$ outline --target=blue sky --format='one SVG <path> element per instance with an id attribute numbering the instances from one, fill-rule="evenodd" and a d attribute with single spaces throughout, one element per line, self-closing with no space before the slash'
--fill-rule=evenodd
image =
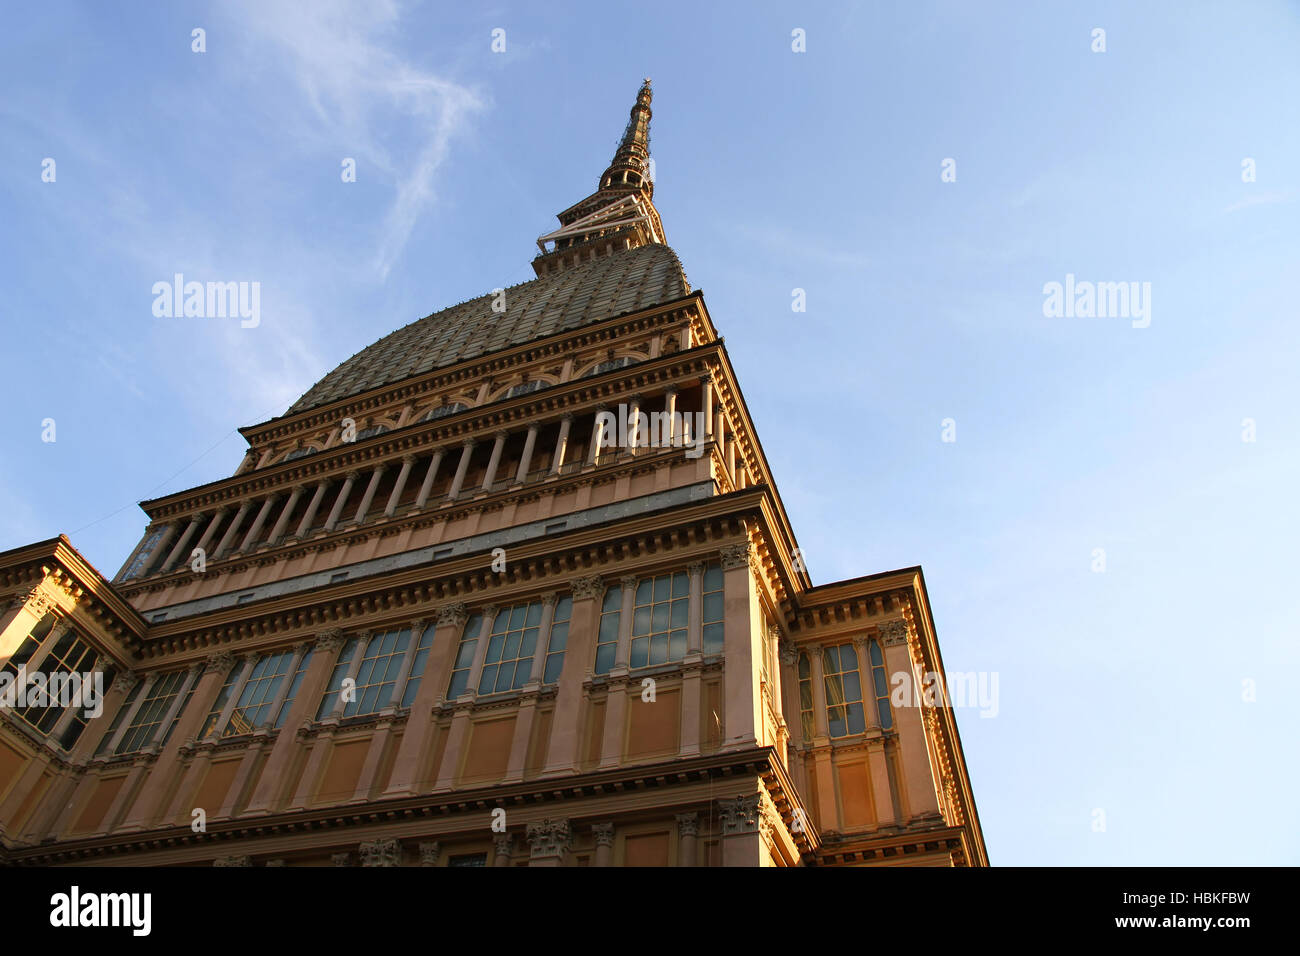
<path id="1" fill-rule="evenodd" d="M 554 213 L 589 193 L 612 154 L 642 76 L 654 78 L 653 152 L 664 229 L 725 338 L 814 581 L 821 582 L 922 564 L 948 669 L 999 674 L 998 715 L 957 714 L 991 858 L 995 864 L 1275 864 L 1300 862 L 1300 837 L 1287 809 L 1300 782 L 1287 678 L 1297 673 L 1298 394 L 1300 239 L 1300 14 L 1294 4 L 825 4 L 531 4 L 484 6 L 248 2 L 162 6 L 49 3 L 7 14 L 0 47 L 0 313 L 5 341 L 0 409 L 0 550 L 63 533 L 107 576 L 116 572 L 146 523 L 135 502 L 231 474 L 245 447 L 234 428 L 274 417 L 333 366 L 388 331 L 446 305 L 529 278 L 535 237 L 555 227 Z M 153 317 L 151 286 L 174 275 L 261 282 L 261 323 Z M 1151 283 L 1150 326 L 1136 329 L 1127 318 L 1045 318 L 1043 286 L 1076 279 Z M 341 183 L 342 158 L 357 159 L 358 182 Z M 192 28 L 206 29 L 206 53 L 191 52 Z M 807 312 L 791 312 L 792 289 L 805 289 Z M 806 30 L 806 53 L 791 51 L 792 29 Z M 956 182 L 940 182 L 943 159 L 956 160 Z M 491 52 L 492 29 L 505 29 L 506 52 Z M 41 442 L 44 418 L 56 420 L 56 442 Z M 44 158 L 55 159 L 56 181 L 41 182 Z M 1106 52 L 1092 52 L 1094 28 L 1105 29 Z M 957 441 L 941 441 L 941 421 L 952 418 Z"/>

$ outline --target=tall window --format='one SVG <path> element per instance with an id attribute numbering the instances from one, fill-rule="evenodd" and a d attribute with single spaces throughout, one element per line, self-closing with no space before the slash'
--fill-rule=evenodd
<path id="1" fill-rule="evenodd" d="M 800 653 L 798 660 L 799 691 L 802 740 L 811 741 L 815 734 L 815 727 L 813 693 L 810 661 L 807 653 Z"/>
<path id="2" fill-rule="evenodd" d="M 486 655 L 478 686 L 478 694 L 499 693 L 519 688 L 528 682 L 537 645 L 542 608 L 540 600 L 498 610 L 488 640 Z"/>
<path id="3" fill-rule="evenodd" d="M 556 601 L 549 639 L 548 650 L 544 665 L 543 682 L 547 684 L 555 683 L 561 675 L 564 660 L 572 608 L 572 597 L 566 594 Z"/>
<path id="4" fill-rule="evenodd" d="M 45 688 L 52 697 L 21 708 L 15 708 L 14 713 L 42 733 L 49 733 L 72 701 L 61 700 L 65 692 L 71 694 L 75 688 L 70 686 L 64 691 L 65 677 L 74 674 L 80 675 L 91 673 L 98 660 L 98 655 L 72 628 L 66 628 L 55 641 L 49 653 L 42 661 L 39 669 L 45 678 Z M 80 676 L 76 685 L 80 687 Z"/>
<path id="5" fill-rule="evenodd" d="M 412 706 L 417 695 L 422 681 L 422 676 L 432 644 L 435 629 L 433 625 L 426 623 L 416 647 L 412 666 L 406 681 L 401 701 L 401 706 L 408 709 Z"/>
<path id="6" fill-rule="evenodd" d="M 338 695 L 341 690 L 343 681 L 347 676 L 350 669 L 352 657 L 356 653 L 360 638 L 354 636 L 347 639 L 339 655 L 325 689 L 317 713 L 316 719 L 320 720 L 332 712 L 339 699 Z"/>
<path id="7" fill-rule="evenodd" d="M 244 683 L 243 688 L 222 736 L 229 736 L 252 733 L 270 719 L 269 712 L 293 662 L 294 650 L 286 650 L 276 653 L 265 654 L 258 659 Z"/>
<path id="8" fill-rule="evenodd" d="M 703 635 L 702 651 L 705 656 L 722 654 L 724 646 L 724 617 L 723 574 L 720 564 L 715 563 L 707 566 L 703 575 L 703 596 L 702 603 Z"/>
<path id="9" fill-rule="evenodd" d="M 599 627 L 594 671 L 598 674 L 607 674 L 614 664 L 617 648 L 622 599 L 622 586 L 616 585 L 606 589 L 603 601 Z"/>
<path id="10" fill-rule="evenodd" d="M 857 655 L 852 644 L 848 643 L 823 648 L 823 661 L 829 735 L 834 738 L 863 733 L 865 728 Z"/>
<path id="11" fill-rule="evenodd" d="M 90 720 L 85 707 L 74 707 L 72 716 L 66 728 L 58 740 L 59 745 L 66 750 L 71 750 L 80 738 Z M 103 670 L 102 687 L 105 694 L 110 688 L 116 676 L 116 671 L 111 666 Z"/>
<path id="12" fill-rule="evenodd" d="M 123 574 L 123 580 L 129 579 L 142 573 L 159 541 L 165 531 L 165 527 L 159 527 L 150 533 L 132 561 Z"/>
<path id="13" fill-rule="evenodd" d="M 41 645 L 51 632 L 56 621 L 55 614 L 47 612 L 32 629 L 1 670 L 15 676 L 21 667 L 29 662 Z"/>
<path id="14" fill-rule="evenodd" d="M 199 738 L 206 737 L 216 726 L 230 696 L 234 692 L 236 684 L 243 672 L 245 665 L 244 659 L 238 659 L 232 666 L 200 730 Z"/>
<path id="15" fill-rule="evenodd" d="M 179 692 L 187 672 L 180 670 L 161 675 L 153 683 L 148 695 L 142 702 L 116 749 L 115 754 L 131 753 L 142 749 L 151 743 L 167 713 Z"/>
<path id="16" fill-rule="evenodd" d="M 142 688 L 144 682 L 137 680 L 130 690 L 122 703 L 97 747 L 95 752 L 96 756 L 104 754 L 107 750 L 115 734 L 125 717 L 130 712 L 131 707 Z"/>
<path id="17" fill-rule="evenodd" d="M 635 668 L 682 660 L 686 651 L 690 585 L 688 575 L 684 571 L 639 580 L 636 590 L 629 666 Z"/>
<path id="18" fill-rule="evenodd" d="M 447 696 L 448 700 L 454 700 L 466 691 L 477 645 L 478 636 L 483 624 L 483 614 L 475 613 L 468 618 L 459 643 L 449 683 Z"/>
<path id="19" fill-rule="evenodd" d="M 892 713 L 889 700 L 889 686 L 882 653 L 877 640 L 870 640 L 869 645 L 869 654 L 872 672 L 873 688 L 880 728 L 887 730 L 892 728 Z"/>
<path id="20" fill-rule="evenodd" d="M 347 695 L 352 699 L 342 700 L 341 718 L 347 718 L 374 714 L 388 707 L 393 699 L 397 679 L 410 644 L 411 636 L 409 628 L 401 628 L 371 635 L 363 651 L 357 649 L 358 640 L 354 638 L 346 646 L 329 684 L 324 692 L 319 713 L 322 717 L 332 712 L 340 701 L 339 695 L 343 690 L 343 680 L 348 676 L 353 654 L 361 652 L 362 656 L 355 673 L 355 693 Z M 340 666 L 345 663 L 349 665 L 340 672 Z"/>

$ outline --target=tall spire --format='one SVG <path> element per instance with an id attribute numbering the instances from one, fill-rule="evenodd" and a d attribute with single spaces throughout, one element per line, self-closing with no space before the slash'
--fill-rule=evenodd
<path id="1" fill-rule="evenodd" d="M 559 214 L 560 228 L 538 238 L 540 253 L 533 261 L 534 270 L 539 277 L 600 256 L 652 243 L 665 243 L 660 217 L 653 204 L 654 187 L 649 152 L 649 130 L 652 94 L 650 79 L 646 78 L 640 88 L 612 162 L 601 176 L 597 191 Z"/>

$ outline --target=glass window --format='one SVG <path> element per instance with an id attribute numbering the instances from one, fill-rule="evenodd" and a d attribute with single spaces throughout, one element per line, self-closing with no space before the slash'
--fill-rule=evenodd
<path id="1" fill-rule="evenodd" d="M 264 654 L 256 662 L 244 683 L 235 708 L 222 733 L 223 737 L 253 733 L 271 718 L 269 712 L 293 662 L 294 651 L 290 649 L 279 652 Z"/>
<path id="2" fill-rule="evenodd" d="M 454 700 L 466 691 L 479 635 L 483 621 L 482 613 L 475 613 L 468 618 L 459 643 L 448 688 L 447 699 Z"/>
<path id="3" fill-rule="evenodd" d="M 302 447 L 289 451 L 282 461 L 287 462 L 299 459 L 317 453 L 318 449 L 307 447 Z"/>
<path id="4" fill-rule="evenodd" d="M 35 625 L 16 651 L 5 664 L 2 670 L 16 676 L 19 669 L 31 659 L 52 630 L 56 620 L 55 614 L 47 612 Z"/>
<path id="5" fill-rule="evenodd" d="M 800 711 L 802 737 L 803 741 L 811 741 L 815 734 L 815 728 L 813 694 L 810 660 L 806 653 L 800 653 L 798 660 Z"/>
<path id="6" fill-rule="evenodd" d="M 542 682 L 549 684 L 558 681 L 562 671 L 572 609 L 572 598 L 568 594 L 556 600 Z"/>
<path id="7" fill-rule="evenodd" d="M 199 734 L 199 739 L 206 737 L 213 731 L 245 666 L 244 659 L 239 659 L 233 664 L 211 709 L 204 721 Z"/>
<path id="8" fill-rule="evenodd" d="M 857 656 L 852 644 L 847 643 L 823 648 L 824 683 L 826 695 L 828 726 L 829 735 L 834 738 L 863 733 L 865 729 Z"/>
<path id="9" fill-rule="evenodd" d="M 106 752 L 115 734 L 125 717 L 130 711 L 132 705 L 142 689 L 143 681 L 137 680 L 126 696 L 97 747 L 95 753 L 96 757 Z"/>
<path id="10" fill-rule="evenodd" d="M 129 579 L 142 573 L 165 530 L 165 526 L 158 528 L 148 535 L 144 543 L 123 574 L 123 580 Z"/>
<path id="11" fill-rule="evenodd" d="M 416 647 L 413 663 L 407 678 L 400 705 L 404 708 L 410 708 L 413 704 L 422 682 L 422 677 L 432 645 L 435 628 L 433 624 L 426 624 Z"/>
<path id="12" fill-rule="evenodd" d="M 187 672 L 180 670 L 161 675 L 155 680 L 149 694 L 145 697 L 116 749 L 115 754 L 132 753 L 149 745 L 179 692 Z"/>
<path id="13" fill-rule="evenodd" d="M 683 571 L 639 580 L 636 589 L 629 665 L 633 668 L 656 665 L 671 661 L 680 661 L 685 657 L 689 608 L 689 575 Z"/>
<path id="14" fill-rule="evenodd" d="M 519 688 L 528 682 L 537 645 L 542 609 L 540 601 L 500 609 L 497 613 L 488 638 L 488 645 L 478 686 L 478 694 L 499 693 Z"/>
<path id="15" fill-rule="evenodd" d="M 724 646 L 724 611 L 723 574 L 720 564 L 715 563 L 707 565 L 703 575 L 702 590 L 702 609 L 703 631 L 702 651 L 705 656 L 722 654 Z"/>
<path id="16" fill-rule="evenodd" d="M 360 640 L 356 636 L 347 639 L 339 655 L 322 696 L 316 719 L 321 720 L 332 712 L 339 699 L 338 695 L 349 670 L 352 657 L 356 652 Z"/>
<path id="17" fill-rule="evenodd" d="M 448 867 L 486 867 L 487 853 L 469 854 L 450 856 L 448 863 Z"/>
<path id="18" fill-rule="evenodd" d="M 521 383 L 512 387 L 507 391 L 506 398 L 511 398 L 530 393 L 538 390 L 543 387 L 545 383 L 541 380 L 532 380 L 530 381 Z"/>
<path id="19" fill-rule="evenodd" d="M 621 613 L 622 597 L 622 586 L 616 585 L 608 588 L 605 593 L 602 605 L 596 650 L 595 674 L 607 674 L 613 666 L 616 654 Z"/>
<path id="20" fill-rule="evenodd" d="M 66 750 L 71 750 L 80 738 L 91 718 L 87 715 L 85 706 L 73 708 L 73 716 L 57 742 Z M 111 687 L 116 676 L 116 670 L 110 667 L 102 671 L 102 690 L 105 695 Z"/>
<path id="21" fill-rule="evenodd" d="M 49 733 L 55 726 L 74 696 L 80 696 L 81 675 L 92 673 L 98 660 L 98 654 L 72 628 L 66 628 L 54 641 L 54 645 L 41 663 L 39 672 L 43 677 L 44 699 L 21 708 L 15 708 L 14 713 L 42 733 Z M 78 674 L 74 684 L 67 682 L 69 675 Z"/>
<path id="22" fill-rule="evenodd" d="M 892 713 L 889 700 L 889 686 L 882 653 L 877 641 L 873 640 L 869 642 L 869 655 L 872 667 L 873 688 L 879 722 L 882 729 L 888 730 L 892 728 Z"/>
<path id="23" fill-rule="evenodd" d="M 342 716 L 346 718 L 374 714 L 389 706 L 406 652 L 410 644 L 410 631 L 406 628 L 371 635 L 356 676 L 355 699 L 345 702 Z"/>
<path id="24" fill-rule="evenodd" d="M 389 430 L 387 426 L 380 424 L 375 424 L 365 428 L 356 434 L 355 440 L 359 441 L 385 433 Z"/>
<path id="25" fill-rule="evenodd" d="M 178 723 L 185 712 L 197 688 L 199 682 L 197 678 L 190 681 L 190 685 L 182 702 L 168 726 L 161 739 L 160 744 L 165 746 Z"/>
<path id="26" fill-rule="evenodd" d="M 306 671 L 310 664 L 314 653 L 314 649 L 308 649 L 303 655 L 293 675 L 288 692 L 274 720 L 273 727 L 277 729 L 282 727 L 295 700 Z"/>
<path id="27" fill-rule="evenodd" d="M 459 402 L 442 405 L 431 410 L 423 416 L 423 421 L 431 421 L 452 415 L 460 412 L 466 410 L 468 406 Z"/>

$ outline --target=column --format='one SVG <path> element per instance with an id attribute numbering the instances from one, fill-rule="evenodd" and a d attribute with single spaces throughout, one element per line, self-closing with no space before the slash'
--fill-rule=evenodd
<path id="1" fill-rule="evenodd" d="M 601 604 L 604 593 L 604 583 L 598 575 L 575 579 L 571 585 L 573 603 L 568 642 L 557 693 L 544 775 L 568 774 L 577 771 L 580 760 L 581 735 L 579 726 L 584 697 L 583 680 L 592 665 Z"/>
<path id="2" fill-rule="evenodd" d="M 447 500 L 454 501 L 459 495 L 465 479 L 476 442 L 472 439 L 467 439 L 463 442 L 461 458 L 447 496 Z"/>
<path id="3" fill-rule="evenodd" d="M 161 751 L 149 779 L 153 786 L 146 785 L 141 791 L 121 829 L 138 830 L 159 822 L 154 819 L 167 778 L 174 770 L 179 771 L 177 755 L 186 738 L 181 732 L 194 723 L 193 714 L 201 710 L 205 715 L 211 703 L 210 698 L 205 708 L 196 685 L 194 697 L 197 702 L 185 716 L 184 727 L 180 722 Z M 175 718 L 186 700 L 190 688 L 200 682 L 205 672 L 205 664 L 201 662 L 191 666 L 178 692 L 160 725 L 164 732 Z M 214 697 L 220 685 L 220 677 L 215 675 L 209 680 L 208 687 Z"/>
<path id="4" fill-rule="evenodd" d="M 196 550 L 201 550 L 206 555 L 209 544 L 216 531 L 225 517 L 232 510 L 230 506 L 222 506 L 216 510 L 202 536 L 196 546 Z"/>
<path id="5" fill-rule="evenodd" d="M 252 505 L 252 500 L 244 500 L 240 504 L 236 513 L 221 539 L 216 550 L 212 556 L 214 560 L 224 556 L 232 544 L 240 526 Z"/>
<path id="6" fill-rule="evenodd" d="M 640 395 L 632 395 L 629 400 L 627 434 L 619 437 L 624 439 L 629 454 L 635 455 L 645 438 L 639 426 L 639 417 L 642 399 Z"/>
<path id="7" fill-rule="evenodd" d="M 294 538 L 299 539 L 303 538 L 310 529 L 325 495 L 330 479 L 322 479 L 317 486 L 315 492 L 294 533 Z"/>
<path id="8" fill-rule="evenodd" d="M 547 819 L 537 823 L 527 825 L 527 837 L 530 847 L 529 867 L 555 867 L 564 865 L 570 842 L 570 827 L 568 819 L 556 820 Z"/>
<path id="9" fill-rule="evenodd" d="M 594 867 L 609 867 L 613 865 L 612 858 L 612 851 L 615 834 L 615 825 L 611 822 L 592 824 L 592 831 L 596 848 L 594 862 Z"/>
<path id="10" fill-rule="evenodd" d="M 251 547 L 255 546 L 260 539 L 260 534 L 269 515 L 274 506 L 281 499 L 281 494 L 277 492 L 268 496 L 263 503 L 252 525 L 242 541 L 238 550 L 242 553 L 249 551 Z"/>
<path id="11" fill-rule="evenodd" d="M 441 448 L 434 452 L 427 469 L 415 503 L 415 510 L 422 509 L 426 504 L 445 452 Z"/>
<path id="12" fill-rule="evenodd" d="M 888 624 L 881 626 L 881 643 L 891 688 L 896 674 L 906 673 L 914 689 L 912 706 L 893 708 L 893 715 L 903 767 L 903 792 L 909 823 L 919 818 L 937 816 L 939 812 L 924 723 L 924 713 L 918 693 L 925 685 L 920 681 L 912 662 L 911 643 L 915 638 L 910 634 L 911 628 L 902 622 L 889 622 L 897 625 L 892 627 Z"/>
<path id="13" fill-rule="evenodd" d="M 175 536 L 178 529 L 178 523 L 174 521 L 167 525 L 162 536 L 147 559 L 140 576 L 144 576 L 152 573 L 160 567 L 163 555 L 167 554 L 167 547 Z"/>
<path id="14" fill-rule="evenodd" d="M 278 810 L 282 801 L 288 770 L 302 745 L 298 738 L 298 731 L 313 714 L 336 661 L 337 655 L 344 642 L 343 632 L 339 629 L 329 629 L 318 635 L 313 646 L 313 654 L 294 701 L 279 732 L 251 798 L 244 812 L 244 816 L 265 814 Z M 287 674 L 290 681 L 297 665 Z"/>
<path id="15" fill-rule="evenodd" d="M 387 468 L 386 464 L 381 463 L 375 466 L 369 482 L 353 519 L 353 523 L 359 525 L 364 523 L 382 477 Z"/>
<path id="16" fill-rule="evenodd" d="M 490 491 L 495 478 L 504 446 L 508 433 L 504 431 L 498 431 L 495 436 L 494 444 L 481 488 L 482 491 Z"/>
<path id="17" fill-rule="evenodd" d="M 551 475 L 558 474 L 565 463 L 565 459 L 570 431 L 574 418 L 573 413 L 565 413 L 562 417 L 550 471 Z"/>
<path id="18" fill-rule="evenodd" d="M 667 419 L 668 434 L 667 438 L 670 445 L 675 445 L 679 439 L 680 433 L 676 419 L 678 390 L 674 387 L 669 387 L 665 392 L 665 411 Z"/>
<path id="19" fill-rule="evenodd" d="M 602 404 L 597 406 L 592 432 L 590 447 L 587 458 L 587 465 L 593 465 L 599 456 L 603 440 L 605 420 L 601 413 L 607 411 L 607 405 Z"/>
<path id="20" fill-rule="evenodd" d="M 727 473 L 734 488 L 736 481 L 736 437 L 734 431 L 726 436 L 725 447 L 726 463 Z"/>
<path id="21" fill-rule="evenodd" d="M 761 865 L 763 855 L 760 828 L 760 818 L 763 813 L 762 794 L 756 794 L 718 801 L 722 835 L 722 862 L 724 867 L 751 867 Z"/>
<path id="22" fill-rule="evenodd" d="M 539 642 L 534 655 L 532 668 L 530 674 L 529 683 L 540 683 L 544 675 L 544 669 L 546 653 L 549 646 L 550 632 L 553 623 L 556 595 L 553 591 L 542 595 L 543 609 L 539 627 Z"/>
<path id="23" fill-rule="evenodd" d="M 432 716 L 433 705 L 445 692 L 459 642 L 468 614 L 464 603 L 453 603 L 439 608 L 436 627 L 417 696 L 412 703 L 405 730 L 391 771 L 385 796 L 408 796 L 427 791 L 426 769 L 431 753 L 436 724 Z"/>
<path id="24" fill-rule="evenodd" d="M 697 867 L 697 859 L 698 814 L 694 812 L 677 814 L 676 819 L 678 827 L 679 839 L 678 866 L 683 867 Z"/>
<path id="25" fill-rule="evenodd" d="M 752 746 L 756 741 L 756 734 L 761 724 L 761 706 L 757 689 L 759 680 L 754 652 L 754 629 L 762 620 L 750 567 L 751 544 L 745 542 L 720 548 L 724 582 L 724 644 L 725 666 L 724 675 L 725 725 L 726 739 L 723 746 Z"/>
<path id="26" fill-rule="evenodd" d="M 510 833 L 500 833 L 493 836 L 494 852 L 493 867 L 510 867 L 514 838 Z"/>
<path id="27" fill-rule="evenodd" d="M 688 566 L 689 586 L 687 651 L 683 663 L 681 728 L 680 735 L 680 752 L 682 756 L 694 756 L 700 754 L 700 725 L 703 708 L 702 659 L 702 580 L 704 565 L 698 562 Z"/>
<path id="28" fill-rule="evenodd" d="M 170 570 L 182 554 L 204 519 L 204 515 L 196 514 L 191 520 L 186 529 L 171 551 L 158 569 L 164 572 Z"/>
<path id="29" fill-rule="evenodd" d="M 702 408 L 703 416 L 702 421 L 705 432 L 704 437 L 705 441 L 711 436 L 714 425 L 713 416 L 713 404 L 712 381 L 710 375 L 705 375 L 700 378 L 702 389 Z"/>
<path id="30" fill-rule="evenodd" d="M 516 484 L 523 484 L 527 477 L 540 427 L 537 422 L 529 426 L 515 479 Z"/>
<path id="31" fill-rule="evenodd" d="M 384 511 L 384 517 L 392 517 L 395 513 L 416 458 L 414 455 L 407 455 L 402 458 L 402 465 Z"/>
<path id="32" fill-rule="evenodd" d="M 268 544 L 274 545 L 279 543 L 287 528 L 288 523 L 304 489 L 302 485 L 293 487 L 268 540 Z"/>
<path id="33" fill-rule="evenodd" d="M 55 605 L 53 601 L 41 588 L 37 587 L 16 596 L 8 608 L 0 618 L 0 666 L 3 666 L 22 645 L 36 625 Z"/>
<path id="34" fill-rule="evenodd" d="M 358 472 L 352 471 L 345 474 L 345 479 L 340 489 L 330 513 L 324 526 L 324 530 L 328 532 L 334 530 L 341 516 L 342 510 L 350 496 L 354 484 L 358 476 Z"/>
<path id="35" fill-rule="evenodd" d="M 813 751 L 813 771 L 816 781 L 818 825 L 824 830 L 839 830 L 839 819 L 835 791 L 835 781 L 827 718 L 822 646 L 814 644 L 803 647 L 809 653 L 813 701 L 814 726 Z"/>

